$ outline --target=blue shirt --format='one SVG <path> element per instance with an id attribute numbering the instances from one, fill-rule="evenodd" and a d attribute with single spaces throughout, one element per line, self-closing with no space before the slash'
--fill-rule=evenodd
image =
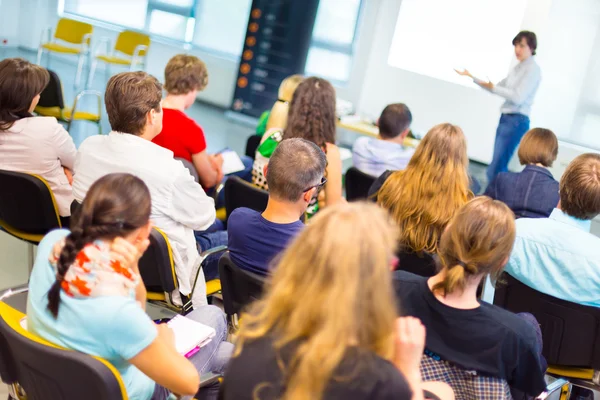
<path id="1" fill-rule="evenodd" d="M 508 205 L 518 218 L 524 217 L 533 218 L 548 218 L 559 202 L 559 184 L 547 169 L 536 165 L 527 165 L 523 171 L 517 173 L 509 172 L 503 172 L 498 174 L 487 187 L 484 195 L 503 202 Z"/>
<path id="2" fill-rule="evenodd" d="M 501 108 L 501 112 L 505 114 L 512 114 L 517 113 L 529 116 L 531 112 L 531 107 L 536 93 L 541 81 L 541 69 L 535 61 L 534 55 L 516 65 L 509 73 L 507 77 L 495 85 L 491 92 L 496 94 L 506 99 Z M 477 79 L 473 80 L 477 83 L 482 83 Z"/>
<path id="3" fill-rule="evenodd" d="M 516 221 L 516 238 L 513 250 L 505 271 L 523 283 L 541 292 L 560 299 L 585 305 L 600 307 L 600 239 L 590 233 L 591 221 L 581 220 L 570 216 L 555 208 L 549 218 L 538 219 L 523 218 Z"/>
<path id="4" fill-rule="evenodd" d="M 401 144 L 363 136 L 357 139 L 353 146 L 353 165 L 364 173 L 377 177 L 384 173 L 387 170 L 402 170 L 406 168 L 415 150 L 414 148 L 406 147 Z"/>
<path id="5" fill-rule="evenodd" d="M 304 224 L 299 220 L 295 222 L 286 224 L 279 224 L 267 220 L 257 211 L 246 208 L 237 208 L 231 214 L 228 220 L 228 248 L 231 258 L 235 265 L 250 272 L 265 275 L 269 272 L 271 262 L 303 228 Z"/>
<path id="6" fill-rule="evenodd" d="M 131 400 L 147 400 L 151 398 L 156 384 L 138 369 L 127 361 L 135 356 L 152 343 L 157 336 L 157 329 L 151 320 L 132 297 L 111 296 L 90 298 L 71 298 L 61 290 L 58 317 L 54 318 L 47 308 L 47 294 L 55 279 L 55 272 L 48 259 L 55 244 L 70 233 L 66 230 L 56 230 L 46 235 L 39 245 L 34 267 L 30 278 L 27 308 L 27 322 L 28 330 L 53 343 L 63 347 L 103 358 L 112 364 L 120 373 Z"/>

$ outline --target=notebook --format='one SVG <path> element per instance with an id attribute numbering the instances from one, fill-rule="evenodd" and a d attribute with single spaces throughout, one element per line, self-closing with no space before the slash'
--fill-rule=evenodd
<path id="1" fill-rule="evenodd" d="M 223 164 L 222 169 L 224 175 L 227 175 L 244 170 L 244 165 L 239 156 L 236 152 L 232 150 L 226 149 L 220 153 L 223 158 Z"/>
<path id="2" fill-rule="evenodd" d="M 179 353 L 189 358 L 194 354 L 202 347 L 209 343 L 216 334 L 214 328 L 208 326 L 181 315 L 177 315 L 166 324 L 174 331 L 176 349 Z"/>

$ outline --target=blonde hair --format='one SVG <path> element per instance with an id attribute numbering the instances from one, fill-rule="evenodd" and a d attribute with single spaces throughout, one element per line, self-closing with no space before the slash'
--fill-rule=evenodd
<path id="1" fill-rule="evenodd" d="M 178 95 L 184 95 L 194 90 L 202 91 L 208 85 L 208 71 L 204 62 L 195 56 L 184 54 L 178 54 L 171 58 L 168 62 L 165 68 L 165 83 L 164 88 L 169 94 Z"/>
<path id="2" fill-rule="evenodd" d="M 518 157 L 521 165 L 534 164 L 539 163 L 546 167 L 551 167 L 554 161 L 556 160 L 558 152 L 558 141 L 556 136 L 551 130 L 543 128 L 533 128 L 526 133 L 520 143 L 518 151 Z"/>
<path id="3" fill-rule="evenodd" d="M 464 290 L 469 279 L 473 277 L 484 277 L 492 273 L 492 281 L 496 280 L 503 269 L 505 263 L 511 253 L 515 237 L 515 225 L 513 212 L 503 203 L 485 196 L 481 196 L 472 200 L 459 210 L 442 236 L 440 244 L 439 255 L 442 264 L 446 271 L 444 280 L 434 285 L 432 291 L 438 291 L 445 295 Z"/>
<path id="4" fill-rule="evenodd" d="M 270 113 L 266 128 L 268 130 L 274 128 L 285 129 L 287 124 L 287 120 L 289 108 L 289 104 L 291 101 L 294 93 L 299 84 L 304 80 L 304 76 L 296 74 L 288 77 L 283 80 L 280 85 L 278 95 L 278 101 L 273 106 Z"/>
<path id="5" fill-rule="evenodd" d="M 272 334 L 276 353 L 289 342 L 300 341 L 286 365 L 280 364 L 285 380 L 285 391 L 282 400 L 309 399 L 321 399 L 329 381 L 338 378 L 333 375 L 349 347 L 354 346 L 373 352 L 386 359 L 392 359 L 394 322 L 397 315 L 391 281 L 390 262 L 395 248 L 397 229 L 385 211 L 373 204 L 357 202 L 327 208 L 318 214 L 282 255 L 263 299 L 254 304 L 243 319 L 234 356 L 240 355 L 246 342 Z M 262 382 L 254 387 L 254 398 L 258 400 L 260 389 L 270 385 Z"/>
<path id="6" fill-rule="evenodd" d="M 386 180 L 377 194 L 377 202 L 390 212 L 400 227 L 400 247 L 417 252 L 437 253 L 439 239 L 445 227 L 456 211 L 473 196 L 469 188 L 468 161 L 466 150 L 466 140 L 460 127 L 447 123 L 434 126 L 426 135 L 418 146 L 406 169 L 392 173 Z"/>

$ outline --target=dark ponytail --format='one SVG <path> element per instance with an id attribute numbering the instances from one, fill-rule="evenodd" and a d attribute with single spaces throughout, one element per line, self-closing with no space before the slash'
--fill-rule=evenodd
<path id="1" fill-rule="evenodd" d="M 145 184 L 138 178 L 129 174 L 110 174 L 101 178 L 91 186 L 81 207 L 72 217 L 70 234 L 66 238 L 57 262 L 56 280 L 51 287 L 48 293 L 48 309 L 56 319 L 58 315 L 61 289 L 66 275 L 70 267 L 74 263 L 78 253 L 87 245 L 99 239 L 111 240 L 120 236 L 125 236 L 148 223 L 150 215 L 151 204 L 149 191 Z"/>

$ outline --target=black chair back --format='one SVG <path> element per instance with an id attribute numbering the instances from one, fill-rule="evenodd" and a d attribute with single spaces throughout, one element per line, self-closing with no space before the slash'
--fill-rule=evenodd
<path id="1" fill-rule="evenodd" d="M 61 227 L 59 214 L 53 194 L 47 183 L 40 176 L 24 173 L 0 170 L 0 225 L 7 230 L 11 229 L 34 235 L 43 235 L 53 229 Z"/>
<path id="2" fill-rule="evenodd" d="M 345 177 L 346 199 L 349 201 L 363 200 L 368 198 L 368 192 L 371 185 L 375 182 L 376 178 L 361 171 L 355 167 L 350 167 L 346 173 Z"/>
<path id="3" fill-rule="evenodd" d="M 73 399 L 106 400 L 123 399 L 127 397 L 124 386 L 117 371 L 107 362 L 82 353 L 58 348 L 38 339 L 34 339 L 33 335 L 19 332 L 9 325 L 3 316 L 0 320 L 0 374 L 3 382 L 7 384 L 19 384 L 27 394 L 27 399 L 34 400 L 42 399 L 65 400 Z"/>
<path id="4" fill-rule="evenodd" d="M 61 82 L 59 77 L 54 71 L 48 70 L 50 77 L 49 83 L 40 95 L 40 99 L 37 106 L 44 107 L 59 107 L 61 110 L 65 108 L 64 101 L 63 92 Z"/>
<path id="5" fill-rule="evenodd" d="M 229 176 L 224 185 L 226 214 L 227 219 L 235 209 L 241 207 L 246 207 L 261 212 L 265 210 L 268 202 L 268 192 L 259 188 L 252 184 L 247 182 L 236 176 Z"/>
<path id="6" fill-rule="evenodd" d="M 253 159 L 255 159 L 256 150 L 260 144 L 262 137 L 263 136 L 255 135 L 254 134 L 249 137 L 248 137 L 245 150 L 245 155 Z"/>
<path id="7" fill-rule="evenodd" d="M 246 306 L 260 297 L 266 278 L 244 270 L 235 265 L 230 257 L 229 252 L 225 252 L 221 257 L 219 261 L 219 272 L 221 283 L 224 307 L 225 313 L 230 317 L 241 312 Z"/>
<path id="8" fill-rule="evenodd" d="M 169 242 L 164 233 L 156 228 L 153 228 L 149 237 L 150 243 L 144 255 L 140 258 L 139 265 L 140 274 L 148 292 L 161 293 L 170 293 L 178 287 L 176 278 L 172 253 Z"/>
<path id="9" fill-rule="evenodd" d="M 494 297 L 494 304 L 515 313 L 526 312 L 533 314 L 540 324 L 543 338 L 543 354 L 548 363 L 565 367 L 574 367 L 600 369 L 600 308 L 585 306 L 555 298 L 537 291 L 522 283 L 508 274 L 503 272 Z"/>

